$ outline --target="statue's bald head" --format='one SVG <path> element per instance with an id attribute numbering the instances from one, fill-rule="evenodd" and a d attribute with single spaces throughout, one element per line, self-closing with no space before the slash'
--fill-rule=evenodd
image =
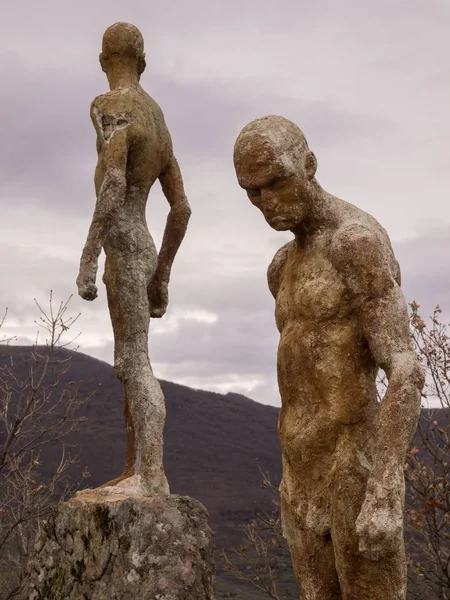
<path id="1" fill-rule="evenodd" d="M 139 77 L 144 70 L 146 65 L 145 61 L 144 42 L 142 35 L 138 28 L 128 23 L 119 22 L 110 26 L 104 33 L 102 43 L 102 51 L 100 55 L 100 61 L 102 68 L 105 72 L 112 57 L 116 57 L 130 61 L 135 61 Z"/>
<path id="2" fill-rule="evenodd" d="M 272 167 L 278 167 L 281 175 L 289 176 L 296 172 L 304 155 L 310 153 L 306 139 L 300 128 L 291 121 L 281 116 L 272 115 L 254 120 L 244 127 L 238 136 L 234 148 L 234 162 L 238 177 L 250 169 L 250 166 L 264 168 L 265 164 L 271 163 Z"/>
<path id="3" fill-rule="evenodd" d="M 246 192 L 253 205 L 260 209 L 269 225 L 277 231 L 293 230 L 308 219 L 315 196 L 316 184 L 315 177 L 317 162 L 314 154 L 310 151 L 305 137 L 302 132 L 293 122 L 280 116 L 268 116 L 253 121 L 244 127 L 236 141 L 234 149 L 234 164 L 239 184 Z"/>

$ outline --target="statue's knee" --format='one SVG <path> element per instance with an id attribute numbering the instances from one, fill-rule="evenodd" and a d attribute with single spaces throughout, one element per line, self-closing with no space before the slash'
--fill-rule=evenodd
<path id="1" fill-rule="evenodd" d="M 125 384 L 128 378 L 128 362 L 130 362 L 125 359 L 120 357 L 115 359 L 114 366 L 113 368 L 116 376 L 121 382 Z"/>

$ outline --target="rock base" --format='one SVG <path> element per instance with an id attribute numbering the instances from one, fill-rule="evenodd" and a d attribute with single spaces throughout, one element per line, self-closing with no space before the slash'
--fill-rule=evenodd
<path id="1" fill-rule="evenodd" d="M 151 498 L 136 494 L 122 493 L 114 487 L 82 492 L 60 506 L 56 514 L 36 540 L 35 554 L 29 560 L 22 600 L 214 600 L 214 546 L 212 533 L 207 522 L 207 512 L 203 505 L 191 498 L 174 495 Z"/>

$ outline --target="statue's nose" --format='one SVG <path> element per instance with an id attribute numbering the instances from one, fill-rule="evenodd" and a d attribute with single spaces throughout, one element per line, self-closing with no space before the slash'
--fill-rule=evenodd
<path id="1" fill-rule="evenodd" d="M 276 205 L 276 199 L 274 195 L 269 191 L 268 191 L 261 194 L 261 203 L 265 211 L 270 212 L 271 212 L 275 209 Z"/>

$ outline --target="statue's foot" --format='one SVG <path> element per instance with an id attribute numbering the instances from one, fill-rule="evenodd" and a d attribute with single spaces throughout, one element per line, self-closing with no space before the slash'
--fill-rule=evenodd
<path id="1" fill-rule="evenodd" d="M 143 495 L 140 482 L 140 475 L 135 474 L 128 477 L 124 477 L 122 476 L 116 479 L 106 483 L 99 487 L 94 489 L 88 489 L 77 492 L 77 495 L 102 496 L 102 497 L 114 495 L 136 496 Z"/>
<path id="2" fill-rule="evenodd" d="M 138 495 L 149 497 L 162 496 L 170 495 L 170 491 L 167 479 L 162 469 L 158 471 L 157 475 L 153 472 L 147 472 L 144 477 L 140 474 L 123 474 L 119 477 L 106 483 L 95 489 L 87 489 L 76 493 L 78 494 L 94 494 L 103 496 L 113 494 Z"/>
<path id="3" fill-rule="evenodd" d="M 170 491 L 168 482 L 166 477 L 163 471 L 157 475 L 159 476 L 154 476 L 146 474 L 146 476 L 141 475 L 140 482 L 140 486 L 142 495 L 147 496 L 151 496 L 170 495 Z"/>
<path id="4" fill-rule="evenodd" d="M 120 476 L 103 484 L 99 487 L 99 489 L 107 487 L 112 487 L 122 483 L 125 480 L 133 476 L 134 475 L 134 471 L 132 468 L 131 470 L 127 470 L 123 472 Z"/>

